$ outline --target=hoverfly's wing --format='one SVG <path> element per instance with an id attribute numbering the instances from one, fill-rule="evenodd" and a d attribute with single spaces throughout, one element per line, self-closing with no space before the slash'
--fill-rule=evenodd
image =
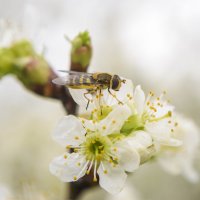
<path id="1" fill-rule="evenodd" d="M 68 85 L 69 84 L 69 80 L 67 76 L 63 77 L 59 77 L 52 80 L 53 83 L 59 85 Z"/>
<path id="2" fill-rule="evenodd" d="M 94 79 L 93 80 L 92 74 L 86 73 L 78 73 L 80 72 L 73 73 L 73 72 L 63 77 L 59 77 L 51 81 L 54 83 L 60 85 L 64 85 L 71 88 L 78 89 L 92 89 L 99 85 L 97 83 Z"/>
<path id="3" fill-rule="evenodd" d="M 66 73 L 70 75 L 70 74 L 77 75 L 91 75 L 92 77 L 92 73 L 84 72 L 70 71 L 72 70 L 67 71 L 69 70 L 57 70 L 60 72 Z"/>

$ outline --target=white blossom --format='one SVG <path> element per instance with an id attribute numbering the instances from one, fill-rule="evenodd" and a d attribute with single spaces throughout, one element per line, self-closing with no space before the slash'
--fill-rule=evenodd
<path id="1" fill-rule="evenodd" d="M 100 186 L 112 194 L 115 194 L 121 191 L 124 185 L 127 176 L 126 172 L 131 172 L 137 169 L 140 163 L 140 157 L 137 151 L 132 148 L 128 145 L 127 141 L 123 139 L 123 135 L 120 135 L 120 130 L 124 123 L 131 114 L 130 108 L 126 105 L 121 105 L 109 112 L 105 118 L 98 121 L 83 119 L 85 118 L 77 118 L 71 115 L 64 117 L 58 125 L 53 136 L 55 140 L 59 142 L 62 145 L 74 150 L 71 154 L 67 152 L 60 156 L 55 158 L 50 165 L 50 172 L 65 182 L 75 181 L 87 174 L 89 174 L 93 167 L 93 173 L 94 181 L 97 181 L 97 175 L 98 173 Z"/>
<path id="2" fill-rule="evenodd" d="M 178 139 L 183 143 L 181 147 L 177 148 L 163 148 L 161 153 L 158 158 L 158 161 L 163 168 L 165 170 L 170 173 L 174 175 L 178 175 L 181 174 L 186 177 L 189 181 L 193 182 L 197 182 L 199 179 L 199 175 L 197 171 L 195 170 L 194 166 L 196 159 L 199 154 L 200 136 L 200 132 L 198 128 L 195 123 L 191 120 L 179 115 L 177 115 L 177 119 L 179 122 L 178 126 L 175 132 L 174 133 L 174 137 Z"/>
<path id="3" fill-rule="evenodd" d="M 145 99 L 145 95 L 140 86 L 136 86 L 133 96 L 133 100 L 131 99 L 129 103 L 132 107 L 132 109 L 134 120 L 132 120 L 133 125 L 134 124 L 133 128 L 136 130 L 141 129 L 148 133 L 152 138 L 157 149 L 161 146 L 159 145 L 172 146 L 179 146 L 181 145 L 181 141 L 173 137 L 173 133 L 176 128 L 176 122 L 173 117 L 174 107 L 168 104 L 168 103 L 164 98 L 164 94 L 162 94 L 158 97 L 154 97 L 156 96 L 151 91 L 149 94 Z"/>

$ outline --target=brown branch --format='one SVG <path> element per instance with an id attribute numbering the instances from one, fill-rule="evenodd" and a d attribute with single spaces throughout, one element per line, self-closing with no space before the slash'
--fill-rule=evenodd
<path id="1" fill-rule="evenodd" d="M 42 56 L 37 54 L 34 50 L 31 43 L 26 40 L 16 42 L 9 47 L 0 49 L 0 78 L 8 74 L 14 74 L 24 85 L 28 89 L 36 94 L 44 97 L 56 99 L 62 102 L 67 114 L 77 115 L 77 106 L 69 93 L 67 87 L 58 85 L 52 83 L 52 80 L 57 77 L 56 73 L 53 70 Z M 71 52 L 71 63 L 70 70 L 84 72 L 86 72 L 90 62 L 92 53 L 91 41 L 88 32 L 83 32 L 76 36 L 71 42 L 72 47 Z M 66 199 L 76 200 L 83 191 L 90 188 L 97 184 L 92 181 L 92 176 L 85 176 L 76 182 L 70 183 L 69 199 L 68 196 Z"/>

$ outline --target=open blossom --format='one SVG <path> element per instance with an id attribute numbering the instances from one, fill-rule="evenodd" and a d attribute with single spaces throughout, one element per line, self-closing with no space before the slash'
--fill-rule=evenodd
<path id="1" fill-rule="evenodd" d="M 152 138 L 154 142 L 154 145 L 158 148 L 163 145 L 168 146 L 179 146 L 182 144 L 180 140 L 174 138 L 173 133 L 177 126 L 177 122 L 175 120 L 173 116 L 174 107 L 168 104 L 168 103 L 164 98 L 162 93 L 159 97 L 155 97 L 153 93 L 151 91 L 149 94 L 145 99 L 145 95 L 140 86 L 136 86 L 133 96 L 133 97 L 128 103 L 132 109 L 132 115 L 127 123 L 128 128 L 130 132 L 133 131 L 142 130 L 149 134 Z M 126 127 L 123 128 L 126 129 Z"/>
<path id="2" fill-rule="evenodd" d="M 70 115 L 63 118 L 59 124 L 53 136 L 55 140 L 59 142 L 62 145 L 73 150 L 72 154 L 67 152 L 60 156 L 55 158 L 50 165 L 50 169 L 51 173 L 57 176 L 63 181 L 68 182 L 75 181 L 87 174 L 91 173 L 93 169 L 93 180 L 97 182 L 97 175 L 98 173 L 100 186 L 112 194 L 115 194 L 121 191 L 125 183 L 127 175 L 125 172 L 131 172 L 138 168 L 140 163 L 140 157 L 137 151 L 132 148 L 128 145 L 127 141 L 123 139 L 123 135 L 120 135 L 120 130 L 124 123 L 131 114 L 130 108 L 126 105 L 122 105 L 110 111 L 105 118 L 98 121 L 83 119 Z"/>
<path id="3" fill-rule="evenodd" d="M 176 117 L 179 122 L 178 126 L 174 133 L 174 137 L 182 141 L 183 144 L 180 147 L 176 148 L 162 148 L 162 150 L 157 160 L 164 170 L 174 175 L 178 175 L 181 174 L 185 177 L 190 181 L 193 182 L 197 182 L 199 179 L 199 175 L 195 169 L 194 166 L 196 159 L 199 154 L 200 139 L 199 130 L 195 123 L 191 120 L 184 117 L 176 114 Z"/>
<path id="4" fill-rule="evenodd" d="M 110 108 L 119 106 L 118 103 L 118 99 L 122 104 L 130 106 L 131 111 L 131 115 L 126 122 L 122 128 L 120 132 L 127 135 L 137 135 L 137 131 L 143 131 L 143 135 L 146 134 L 145 138 L 149 141 L 149 134 L 153 140 L 155 148 L 158 149 L 163 145 L 168 146 L 181 146 L 181 141 L 173 137 L 173 133 L 176 128 L 177 124 L 173 117 L 174 107 L 170 105 L 164 98 L 164 94 L 162 94 L 157 98 L 151 91 L 146 98 L 143 91 L 139 85 L 134 89 L 131 81 L 126 78 L 126 83 L 122 85 L 122 86 L 118 92 L 114 92 L 115 98 L 108 93 L 105 89 L 100 97 L 97 95 L 93 97 L 91 95 L 90 110 L 87 112 L 92 112 L 94 117 L 97 112 L 95 112 L 101 105 L 101 108 Z M 81 106 L 86 108 L 87 101 L 83 95 L 85 91 L 79 92 L 73 89 L 70 89 L 70 92 L 75 101 Z"/>
<path id="5" fill-rule="evenodd" d="M 54 159 L 50 165 L 50 172 L 55 175 L 63 181 L 68 182 L 75 181 L 87 174 L 93 173 L 93 180 L 97 182 L 98 178 L 100 186 L 110 193 L 115 194 L 121 191 L 124 185 L 127 176 L 126 172 L 132 172 L 137 169 L 140 165 L 150 160 L 152 156 L 157 157 L 162 165 L 166 165 L 165 168 L 169 171 L 174 168 L 170 166 L 170 155 L 180 158 L 179 166 L 179 171 L 182 171 L 186 176 L 189 174 L 194 177 L 190 163 L 192 156 L 192 151 L 185 139 L 184 133 L 181 137 L 176 135 L 177 131 L 183 132 L 178 125 L 179 120 L 174 114 L 174 107 L 165 100 L 164 93 L 157 97 L 151 92 L 146 96 L 139 85 L 134 89 L 131 81 L 126 79 L 126 83 L 122 85 L 119 91 L 112 91 L 112 95 L 105 89 L 101 93 L 87 94 L 87 100 L 84 95 L 86 90 L 69 89 L 74 100 L 84 109 L 88 106 L 88 99 L 90 99 L 88 108 L 80 118 L 71 115 L 64 118 L 58 125 L 53 137 L 57 141 L 66 148 L 72 150 Z M 180 155 L 184 155 L 184 151 L 188 152 L 188 159 L 184 162 Z M 177 162 L 174 164 L 177 166 Z"/>

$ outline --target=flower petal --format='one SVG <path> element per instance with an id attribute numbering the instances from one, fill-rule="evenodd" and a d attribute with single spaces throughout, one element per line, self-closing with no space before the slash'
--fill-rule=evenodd
<path id="1" fill-rule="evenodd" d="M 102 134 L 105 135 L 111 134 L 114 133 L 119 133 L 120 130 L 124 123 L 128 118 L 131 114 L 131 112 L 130 108 L 126 105 L 119 105 L 111 111 L 108 115 L 107 117 L 100 121 L 97 127 Z"/>
<path id="2" fill-rule="evenodd" d="M 111 164 L 107 163 L 103 163 L 103 167 L 102 164 L 99 167 L 97 172 L 99 176 L 99 182 L 100 186 L 106 190 L 108 192 L 114 195 L 115 194 L 119 193 L 123 188 L 126 180 L 127 176 L 123 169 L 122 169 L 118 167 L 113 167 Z M 106 174 L 105 172 L 106 169 Z"/>
<path id="3" fill-rule="evenodd" d="M 58 177 L 61 181 L 66 182 L 70 182 L 78 180 L 80 178 L 85 175 L 87 169 L 86 164 L 87 164 L 83 156 L 79 156 L 81 155 L 75 153 L 69 154 L 70 153 L 66 153 L 61 156 L 55 158 L 50 164 L 49 169 L 52 174 Z"/>
<path id="4" fill-rule="evenodd" d="M 167 119 L 166 119 L 155 122 L 147 123 L 145 127 L 146 131 L 152 136 L 154 140 L 160 144 L 164 145 L 173 146 L 179 146 L 183 143 L 177 139 L 173 138 L 171 132 L 171 127 L 170 127 Z"/>
<path id="5" fill-rule="evenodd" d="M 113 153 L 115 153 L 116 154 L 119 161 L 120 166 L 126 171 L 128 172 L 132 172 L 138 168 L 140 163 L 140 156 L 138 152 L 133 148 L 131 148 L 127 142 L 123 141 L 116 143 Z"/>
<path id="6" fill-rule="evenodd" d="M 69 145 L 75 147 L 79 146 L 84 140 L 85 138 L 85 132 L 86 132 L 82 125 L 82 124 L 75 116 L 71 115 L 67 116 L 65 116 L 59 123 L 53 135 L 53 138 L 59 143 L 64 146 L 68 146 Z"/>
<path id="7" fill-rule="evenodd" d="M 130 135 L 127 139 L 128 144 L 133 148 L 137 149 L 138 150 L 145 149 L 150 146 L 152 145 L 152 139 L 151 137 L 147 132 L 143 131 L 138 131 L 134 132 L 134 135 Z"/>
<path id="8" fill-rule="evenodd" d="M 141 115 L 143 113 L 145 104 L 145 95 L 143 91 L 144 90 L 142 90 L 140 85 L 136 86 L 134 94 L 134 101 L 136 108 L 138 114 Z"/>
<path id="9" fill-rule="evenodd" d="M 88 99 L 92 100 L 93 98 L 91 94 L 87 94 L 86 93 L 88 93 L 88 91 L 84 89 L 73 89 L 69 88 L 69 91 L 73 99 L 79 106 L 84 108 L 86 109 L 88 102 L 88 101 L 84 95 L 85 93 L 86 95 Z M 88 110 L 94 109 L 94 104 L 91 102 L 90 101 L 88 108 Z"/>

